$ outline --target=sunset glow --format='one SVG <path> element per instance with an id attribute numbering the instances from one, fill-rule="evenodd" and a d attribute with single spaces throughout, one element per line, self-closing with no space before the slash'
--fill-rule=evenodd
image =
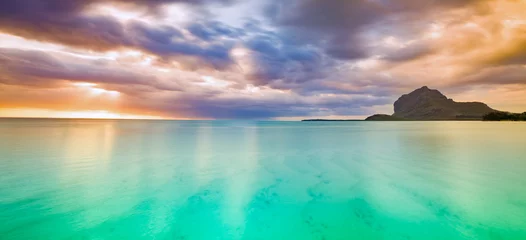
<path id="1" fill-rule="evenodd" d="M 111 112 L 103 110 L 79 111 L 65 111 L 42 109 L 0 109 L 0 115 L 4 117 L 29 118 L 71 118 L 94 119 L 164 119 L 164 118 L 157 116 L 136 115 L 128 114 L 123 114 Z"/>
<path id="2" fill-rule="evenodd" d="M 118 97 L 120 94 L 120 92 L 111 90 L 107 90 L 102 88 L 95 87 L 98 85 L 93 83 L 77 82 L 79 83 L 73 83 L 74 86 L 87 90 L 87 91 L 89 94 L 90 95 L 94 95 L 96 96 L 101 95 L 105 95 L 109 97 L 114 98 Z"/>
<path id="3" fill-rule="evenodd" d="M 211 0 L 124 1 L 120 0 L 72 1 L 65 4 L 44 0 L 37 4 L 32 0 L 0 2 L 0 116 L 71 116 L 86 117 L 145 116 L 164 116 L 170 118 L 209 119 L 236 118 L 261 119 L 284 119 L 308 116 L 326 116 L 351 118 L 370 115 L 380 109 L 387 113 L 392 112 L 391 103 L 401 94 L 425 85 L 438 89 L 455 99 L 482 101 L 499 110 L 525 112 L 526 75 L 526 1 L 500 0 L 467 1 L 395 0 L 382 1 L 348 0 L 237 1 Z"/>
<path id="4" fill-rule="evenodd" d="M 0 240 L 76 239 L 133 240 L 167 239 L 192 240 L 340 240 L 347 239 L 388 240 L 503 240 L 526 239 L 526 0 L 0 0 L 0 219 Z"/>

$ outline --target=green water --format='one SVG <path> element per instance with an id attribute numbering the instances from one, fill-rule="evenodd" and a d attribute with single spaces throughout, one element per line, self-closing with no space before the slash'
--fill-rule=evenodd
<path id="1" fill-rule="evenodd" d="M 0 240 L 75 239 L 320 239 L 526 239 L 526 123 L 498 122 L 260 122 L 234 121 L 127 121 L 105 120 L 16 120 L 0 119 Z"/>

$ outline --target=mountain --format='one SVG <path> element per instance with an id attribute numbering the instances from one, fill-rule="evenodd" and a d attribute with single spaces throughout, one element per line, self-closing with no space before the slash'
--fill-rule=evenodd
<path id="1" fill-rule="evenodd" d="M 491 108 L 485 104 L 480 102 L 456 102 L 451 99 L 449 99 L 440 92 L 438 90 L 430 89 L 425 85 L 424 87 L 417 89 L 410 93 L 402 96 L 394 103 L 394 114 L 390 116 L 392 119 L 387 118 L 386 115 L 374 115 L 365 120 L 398 120 L 402 119 L 407 120 L 482 120 L 484 115 L 498 111 Z M 373 117 L 375 116 L 383 116 L 381 117 Z"/>

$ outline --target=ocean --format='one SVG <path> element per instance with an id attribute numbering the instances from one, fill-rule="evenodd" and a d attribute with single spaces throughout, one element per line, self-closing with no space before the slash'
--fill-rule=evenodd
<path id="1" fill-rule="evenodd" d="M 249 121 L 69 120 L 47 119 L 0 119 L 0 240 L 75 239 L 247 239 L 300 239 L 304 240 L 359 239 L 479 239 L 526 239 L 526 123 L 510 122 L 311 122 Z"/>

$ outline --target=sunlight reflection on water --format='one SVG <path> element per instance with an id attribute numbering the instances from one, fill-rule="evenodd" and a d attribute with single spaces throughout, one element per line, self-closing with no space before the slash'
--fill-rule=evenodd
<path id="1" fill-rule="evenodd" d="M 526 140 L 522 135 L 526 129 L 526 123 L 450 122 L 333 122 L 329 123 L 305 122 L 73 120 L 27 120 L 1 119 L 0 124 L 0 239 L 330 239 L 526 239 L 525 221 L 526 217 Z"/>

